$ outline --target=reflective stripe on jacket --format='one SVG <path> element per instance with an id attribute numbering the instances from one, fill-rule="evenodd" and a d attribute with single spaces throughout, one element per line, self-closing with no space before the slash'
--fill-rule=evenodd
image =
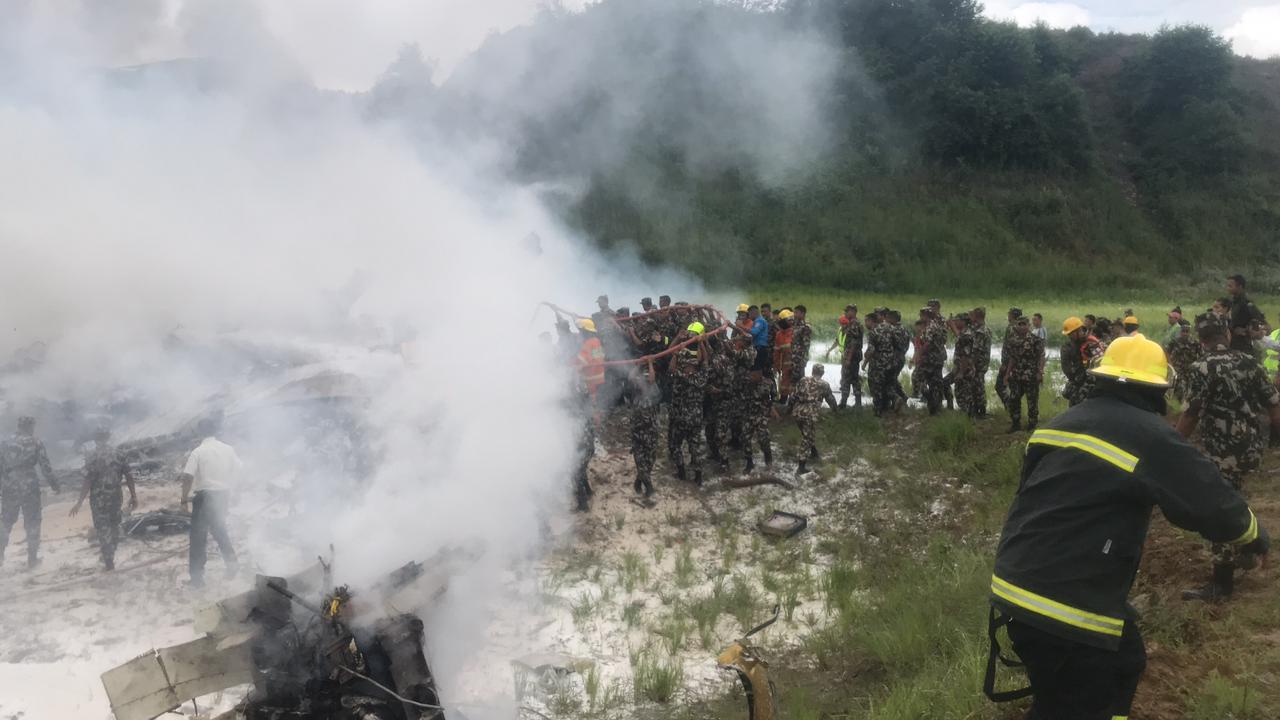
<path id="1" fill-rule="evenodd" d="M 578 356 L 578 360 L 584 381 L 588 388 L 592 392 L 605 382 L 605 369 L 603 365 L 605 358 L 603 346 L 598 337 L 593 336 L 583 341 Z"/>
<path id="2" fill-rule="evenodd" d="M 1276 350 L 1268 348 L 1265 352 L 1264 366 L 1270 377 L 1274 378 L 1278 371 L 1280 371 L 1280 353 Z M 1274 342 L 1280 343 L 1280 328 L 1270 333 L 1270 339 Z"/>
<path id="3" fill-rule="evenodd" d="M 1198 532 L 1211 541 L 1246 544 L 1258 537 L 1257 521 L 1243 498 L 1222 479 L 1213 462 L 1186 441 L 1158 414 L 1110 395 L 1094 397 L 1066 411 L 1032 435 L 1027 446 L 1020 484 L 999 541 L 991 587 L 991 602 L 1004 613 L 1060 637 L 1108 649 L 1116 649 L 1130 612 L 1126 601 L 1136 574 L 1153 507 L 1158 505 L 1172 524 Z"/>

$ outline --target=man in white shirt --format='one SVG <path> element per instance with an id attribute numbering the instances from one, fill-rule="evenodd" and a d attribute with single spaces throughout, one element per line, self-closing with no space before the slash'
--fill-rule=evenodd
<path id="1" fill-rule="evenodd" d="M 229 576 L 238 570 L 237 558 L 226 528 L 226 515 L 230 491 L 236 484 L 243 465 L 233 448 L 214 437 L 217 427 L 213 419 L 200 420 L 197 430 L 203 441 L 190 454 L 180 475 L 182 483 L 182 508 L 186 511 L 190 497 L 191 520 L 189 562 L 192 587 L 203 587 L 208 535 L 212 534 L 226 563 Z"/>

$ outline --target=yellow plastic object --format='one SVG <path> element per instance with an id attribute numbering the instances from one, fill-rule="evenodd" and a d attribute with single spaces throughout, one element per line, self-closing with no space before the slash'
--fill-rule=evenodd
<path id="1" fill-rule="evenodd" d="M 1080 318 L 1072 316 L 1066 319 L 1063 324 L 1062 335 L 1069 335 L 1073 332 L 1084 326 L 1083 322 Z"/>
<path id="2" fill-rule="evenodd" d="M 688 332 L 693 335 L 699 335 L 703 334 L 705 330 L 705 326 L 701 322 L 695 321 L 687 327 Z"/>
<path id="3" fill-rule="evenodd" d="M 577 325 L 580 329 L 592 332 L 596 332 L 596 326 L 593 320 L 584 318 L 577 320 Z"/>
<path id="4" fill-rule="evenodd" d="M 1147 339 L 1141 333 L 1133 336 L 1118 338 L 1111 343 L 1097 367 L 1088 371 L 1096 376 L 1109 378 L 1122 382 L 1164 388 L 1169 387 L 1167 361 L 1163 348 L 1158 344 Z"/>
<path id="5" fill-rule="evenodd" d="M 773 720 L 777 716 L 773 685 L 768 678 L 768 664 L 759 657 L 755 649 L 747 646 L 740 640 L 733 643 L 719 654 L 717 660 L 718 666 L 722 669 L 736 672 L 743 686 L 748 706 L 748 720 Z"/>
<path id="6" fill-rule="evenodd" d="M 793 312 L 790 310 L 783 310 L 778 313 L 778 320 L 785 320 L 789 319 L 793 317 Z"/>
<path id="7" fill-rule="evenodd" d="M 741 313 L 745 313 L 749 312 L 749 305 L 742 303 L 737 306 L 736 312 Z"/>

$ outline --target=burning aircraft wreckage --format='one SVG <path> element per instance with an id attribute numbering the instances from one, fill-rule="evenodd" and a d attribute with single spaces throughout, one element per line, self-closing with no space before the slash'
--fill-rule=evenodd
<path id="1" fill-rule="evenodd" d="M 233 698 L 245 693 L 233 708 L 213 717 L 217 720 L 449 720 L 465 717 L 459 708 L 443 703 L 427 659 L 429 647 L 421 617 L 404 608 L 427 608 L 445 596 L 450 582 L 480 557 L 480 549 L 447 547 L 429 558 L 404 565 L 370 586 L 355 588 L 343 585 L 331 559 L 317 558 L 313 566 L 291 576 L 256 575 L 252 588 L 198 609 L 193 620 L 196 639 L 150 650 L 101 674 L 101 681 L 116 720 L 152 720 L 190 703 L 199 717 L 202 699 L 226 691 Z M 287 415 L 292 429 L 322 424 L 354 428 L 386 368 L 413 362 L 413 347 L 362 348 L 363 357 L 343 359 L 342 348 L 258 343 L 226 335 L 216 341 L 235 381 L 185 407 L 156 408 L 123 389 L 115 393 L 115 405 L 98 413 L 120 427 L 119 446 L 136 470 L 165 474 L 198 439 L 194 431 L 201 418 L 216 414 L 231 433 L 255 429 Z M 716 659 L 717 666 L 740 679 L 750 720 L 770 720 L 776 716 L 774 690 L 760 649 L 747 643 L 749 637 L 778 619 L 775 607 L 773 618 L 729 645 Z M 69 467 L 96 419 L 83 402 L 56 398 L 37 402 L 51 452 Z M 530 679 L 535 686 L 576 671 L 572 657 L 532 655 L 511 662 L 517 675 L 517 701 Z M 173 509 L 126 516 L 124 536 L 185 532 L 191 516 Z M 0 371 L 0 387 L 13 387 L 14 377 L 40 371 L 38 351 Z M 707 308 L 719 332 L 730 326 L 716 311 Z M 650 365 L 655 357 L 645 356 L 629 362 Z M 517 706 L 516 715 L 525 717 L 526 706 Z M 9 401 L 1 414 L 12 414 Z"/>
<path id="2" fill-rule="evenodd" d="M 116 720 L 150 720 L 208 694 L 251 682 L 252 690 L 236 708 L 219 716 L 223 720 L 443 720 L 445 716 L 423 648 L 423 623 L 416 615 L 395 610 L 442 594 L 460 553 L 446 552 L 426 563 L 409 563 L 363 594 L 334 584 L 330 564 L 321 561 L 308 570 L 288 578 L 257 575 L 254 589 L 225 599 L 196 613 L 196 629 L 206 635 L 190 642 L 149 652 L 102 675 Z"/>

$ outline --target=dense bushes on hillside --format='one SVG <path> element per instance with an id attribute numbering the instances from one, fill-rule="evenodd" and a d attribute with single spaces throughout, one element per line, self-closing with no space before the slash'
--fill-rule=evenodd
<path id="1" fill-rule="evenodd" d="M 688 268 L 708 279 L 722 282 L 809 281 L 836 286 L 922 290 L 999 287 L 1048 289 L 1153 284 L 1195 268 L 1251 268 L 1280 262 L 1280 64 L 1235 57 L 1228 43 L 1203 26 L 1172 27 L 1149 36 L 1019 27 L 983 18 L 977 0 L 786 0 L 779 2 L 672 0 L 603 0 L 579 12 L 547 11 L 532 26 L 491 38 L 442 88 L 439 98 L 491 130 L 496 126 L 517 148 L 511 170 L 527 180 L 573 181 L 564 210 L 569 221 L 605 248 L 628 246 L 650 261 Z"/>

